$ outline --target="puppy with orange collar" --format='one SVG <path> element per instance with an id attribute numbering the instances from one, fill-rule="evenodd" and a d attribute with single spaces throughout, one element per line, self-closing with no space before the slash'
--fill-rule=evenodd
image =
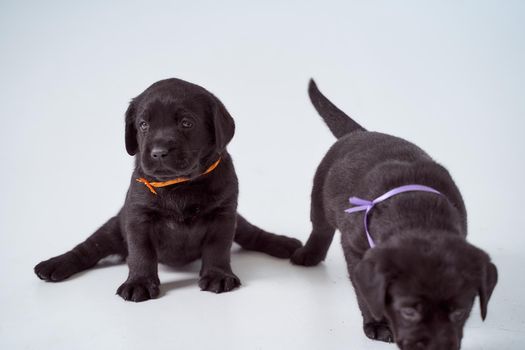
<path id="1" fill-rule="evenodd" d="M 234 121 L 220 100 L 202 87 L 177 79 L 167 79 L 155 83 L 131 101 L 126 113 L 125 141 L 127 152 L 135 157 L 136 163 L 124 205 L 118 214 L 108 221 L 85 241 L 66 253 L 39 263 L 34 270 L 39 278 L 52 282 L 58 282 L 95 265 L 101 258 L 116 254 L 126 258 L 129 269 L 129 277 L 116 291 L 123 299 L 138 302 L 157 297 L 159 293 L 158 263 L 180 266 L 200 258 L 202 262 L 199 285 L 202 290 L 218 293 L 230 291 L 240 285 L 240 281 L 230 267 L 230 250 L 233 240 L 246 249 L 259 251 L 281 258 L 288 258 L 301 244 L 298 240 L 266 232 L 251 224 L 237 213 L 238 184 L 232 160 L 225 148 L 234 135 Z"/>

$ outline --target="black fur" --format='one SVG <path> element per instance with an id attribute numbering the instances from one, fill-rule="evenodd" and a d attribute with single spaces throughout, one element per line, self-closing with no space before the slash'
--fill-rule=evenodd
<path id="1" fill-rule="evenodd" d="M 342 244 L 350 276 L 363 317 L 364 332 L 370 338 L 390 342 L 395 341 L 401 349 L 459 349 L 463 333 L 463 327 L 472 307 L 475 296 L 479 295 L 482 318 L 486 317 L 488 301 L 497 282 L 497 270 L 487 254 L 465 241 L 467 230 L 466 211 L 460 192 L 446 169 L 432 160 L 423 150 L 408 141 L 389 135 L 367 131 L 334 106 L 317 88 L 311 80 L 309 90 L 312 102 L 334 135 L 339 139 L 328 152 L 317 169 L 312 192 L 311 218 L 313 229 L 307 243 L 292 255 L 292 263 L 309 266 L 317 264 L 325 258 L 336 228 L 342 233 Z M 377 245 L 374 249 L 369 249 L 364 229 L 363 213 L 348 214 L 343 211 L 349 207 L 348 198 L 354 196 L 371 200 L 396 187 L 408 184 L 420 184 L 433 187 L 445 196 L 422 192 L 408 192 L 393 197 L 377 205 L 369 214 L 369 229 Z"/>
<path id="2" fill-rule="evenodd" d="M 40 263 L 35 268 L 35 272 L 40 279 L 54 282 L 61 281 L 78 272 L 89 268 L 108 255 L 117 254 L 127 258 L 129 269 L 128 279 L 118 288 L 117 293 L 126 300 L 141 301 L 157 297 L 159 293 L 158 262 L 177 267 L 202 258 L 199 286 L 204 290 L 220 293 L 229 291 L 240 285 L 239 279 L 232 271 L 230 265 L 230 250 L 233 239 L 244 248 L 263 252 L 281 258 L 288 258 L 302 244 L 297 240 L 269 233 L 249 223 L 237 213 L 238 184 L 232 161 L 225 147 L 234 135 L 234 122 L 224 106 L 216 97 L 201 87 L 178 79 L 167 79 L 154 84 L 132 100 L 126 113 L 125 139 L 127 152 L 135 156 L 136 164 L 123 208 L 84 242 L 64 254 Z M 156 189 L 158 196 L 151 193 L 145 185 L 135 180 L 142 177 L 152 181 L 164 181 L 182 176 L 189 177 L 191 181 Z M 202 175 L 218 158 L 222 159 L 217 168 L 206 175 Z"/>

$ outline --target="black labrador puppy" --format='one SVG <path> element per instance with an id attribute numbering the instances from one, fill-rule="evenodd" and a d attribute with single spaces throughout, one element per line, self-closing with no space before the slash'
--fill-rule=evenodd
<path id="1" fill-rule="evenodd" d="M 294 264 L 309 266 L 315 265 L 324 260 L 336 229 L 342 233 L 342 244 L 350 277 L 356 293 L 363 318 L 365 334 L 370 338 L 388 342 L 395 341 L 401 349 L 459 349 L 463 333 L 463 327 L 470 313 L 476 294 L 480 297 L 481 317 L 485 319 L 489 299 L 497 282 L 497 270 L 487 254 L 466 241 L 467 225 L 465 206 L 459 191 L 447 170 L 414 144 L 400 138 L 375 132 L 368 132 L 330 102 L 311 80 L 309 90 L 311 101 L 338 140 L 328 152 L 317 169 L 312 192 L 311 215 L 313 230 L 305 246 L 297 250 L 291 259 Z"/>
<path id="2" fill-rule="evenodd" d="M 94 266 L 102 258 L 115 254 L 126 257 L 129 268 L 129 277 L 116 291 L 123 299 L 137 302 L 157 297 L 159 293 L 158 262 L 177 267 L 202 258 L 199 286 L 203 290 L 219 293 L 229 291 L 241 285 L 239 279 L 232 271 L 230 264 L 230 250 L 233 239 L 244 248 L 263 252 L 281 258 L 288 258 L 301 244 L 298 240 L 266 232 L 251 224 L 237 213 L 238 184 L 231 157 L 225 149 L 234 134 L 234 121 L 222 103 L 211 93 L 199 86 L 177 79 L 167 79 L 155 83 L 131 101 L 125 117 L 125 140 L 127 152 L 135 157 L 136 163 L 123 208 L 85 241 L 68 252 L 40 263 L 34 269 L 39 278 L 54 282 L 61 281 L 76 273 Z"/>

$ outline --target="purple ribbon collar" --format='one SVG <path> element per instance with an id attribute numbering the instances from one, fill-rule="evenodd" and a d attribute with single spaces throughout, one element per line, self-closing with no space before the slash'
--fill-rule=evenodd
<path id="1" fill-rule="evenodd" d="M 408 192 L 416 191 L 429 192 L 437 194 L 442 195 L 439 191 L 427 186 L 415 184 L 411 184 L 398 187 L 391 190 L 371 201 L 362 199 L 357 197 L 350 197 L 349 202 L 356 206 L 345 210 L 345 212 L 350 213 L 365 211 L 364 218 L 364 225 L 366 234 L 370 247 L 373 248 L 375 247 L 375 243 L 370 234 L 368 228 L 368 215 L 369 213 L 375 205 L 401 193 Z"/>

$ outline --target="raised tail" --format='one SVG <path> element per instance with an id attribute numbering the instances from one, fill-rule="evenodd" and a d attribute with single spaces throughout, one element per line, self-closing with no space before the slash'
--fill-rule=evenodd
<path id="1" fill-rule="evenodd" d="M 259 228 L 249 222 L 239 214 L 237 214 L 237 226 L 234 241 L 244 249 L 262 252 L 278 258 L 288 259 L 298 248 L 302 247 L 302 243 L 296 239 L 281 235 L 270 233 Z"/>
<path id="2" fill-rule="evenodd" d="M 321 116 L 331 131 L 338 139 L 349 133 L 356 131 L 366 131 L 366 129 L 361 126 L 337 107 L 327 98 L 320 92 L 314 80 L 312 78 L 309 83 L 308 91 L 310 99 L 316 110 Z"/>

